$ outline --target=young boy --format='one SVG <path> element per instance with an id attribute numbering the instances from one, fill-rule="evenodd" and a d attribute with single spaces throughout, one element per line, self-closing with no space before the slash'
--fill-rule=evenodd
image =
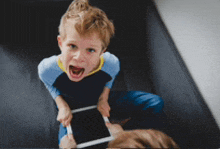
<path id="1" fill-rule="evenodd" d="M 145 118 L 148 113 L 160 113 L 163 107 L 163 101 L 158 96 L 142 92 L 115 92 L 111 94 L 109 93 L 115 78 L 119 71 L 120 67 L 118 58 L 112 54 L 106 51 L 108 44 L 109 46 L 110 39 L 114 34 L 114 26 L 103 11 L 90 5 L 87 0 L 75 0 L 70 5 L 66 13 L 62 16 L 59 28 L 58 44 L 62 54 L 46 58 L 41 61 L 38 67 L 38 72 L 40 78 L 47 88 L 55 101 L 59 111 L 58 112 L 57 120 L 61 122 L 59 134 L 59 145 L 66 137 L 67 132 L 66 128 L 69 124 L 72 118 L 71 110 L 77 108 L 83 107 L 96 104 L 98 109 L 102 115 L 109 117 L 110 115 L 110 104 L 112 110 L 116 112 L 120 111 L 122 116 L 135 117 L 140 117 L 137 119 L 138 125 L 145 125 L 147 120 Z M 108 101 L 110 98 L 110 103 Z"/>

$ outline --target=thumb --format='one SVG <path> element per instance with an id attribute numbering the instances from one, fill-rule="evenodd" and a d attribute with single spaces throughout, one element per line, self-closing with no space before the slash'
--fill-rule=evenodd
<path id="1" fill-rule="evenodd" d="M 111 128 L 112 126 L 112 124 L 108 122 L 106 122 L 106 126 L 107 128 Z"/>
<path id="2" fill-rule="evenodd" d="M 110 112 L 107 110 L 105 114 L 106 114 L 106 117 L 110 117 Z"/>
<path id="3" fill-rule="evenodd" d="M 100 111 L 101 115 L 105 117 L 109 117 L 109 111 L 105 110 L 106 109 L 101 109 Z"/>

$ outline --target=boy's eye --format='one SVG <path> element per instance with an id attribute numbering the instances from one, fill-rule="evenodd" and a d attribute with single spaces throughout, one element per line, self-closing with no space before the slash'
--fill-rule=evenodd
<path id="1" fill-rule="evenodd" d="M 88 49 L 88 52 L 92 53 L 96 51 L 93 49 Z"/>
<path id="2" fill-rule="evenodd" d="M 76 45 L 71 44 L 70 47 L 72 48 L 76 48 Z"/>

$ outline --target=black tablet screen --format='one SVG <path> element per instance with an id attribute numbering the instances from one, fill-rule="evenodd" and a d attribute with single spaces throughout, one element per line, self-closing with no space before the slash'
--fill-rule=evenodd
<path id="1" fill-rule="evenodd" d="M 99 139 L 111 136 L 105 124 L 104 120 L 102 116 L 96 108 L 94 109 L 92 109 L 79 112 L 75 113 L 73 113 L 73 118 L 71 124 L 74 137 L 77 143 L 78 144 L 82 143 Z"/>

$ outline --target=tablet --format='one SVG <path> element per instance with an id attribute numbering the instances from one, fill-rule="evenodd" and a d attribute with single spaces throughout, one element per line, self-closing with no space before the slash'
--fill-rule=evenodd
<path id="1" fill-rule="evenodd" d="M 91 106 L 78 109 L 72 110 L 73 116 L 71 123 L 67 128 L 67 133 L 70 134 L 74 134 L 74 137 L 77 144 L 77 148 L 82 148 L 95 145 L 113 140 L 113 136 L 112 136 L 110 131 L 109 130 L 104 123 L 109 122 L 109 121 L 107 117 L 103 117 L 97 109 L 97 106 L 95 105 L 93 106 Z"/>

